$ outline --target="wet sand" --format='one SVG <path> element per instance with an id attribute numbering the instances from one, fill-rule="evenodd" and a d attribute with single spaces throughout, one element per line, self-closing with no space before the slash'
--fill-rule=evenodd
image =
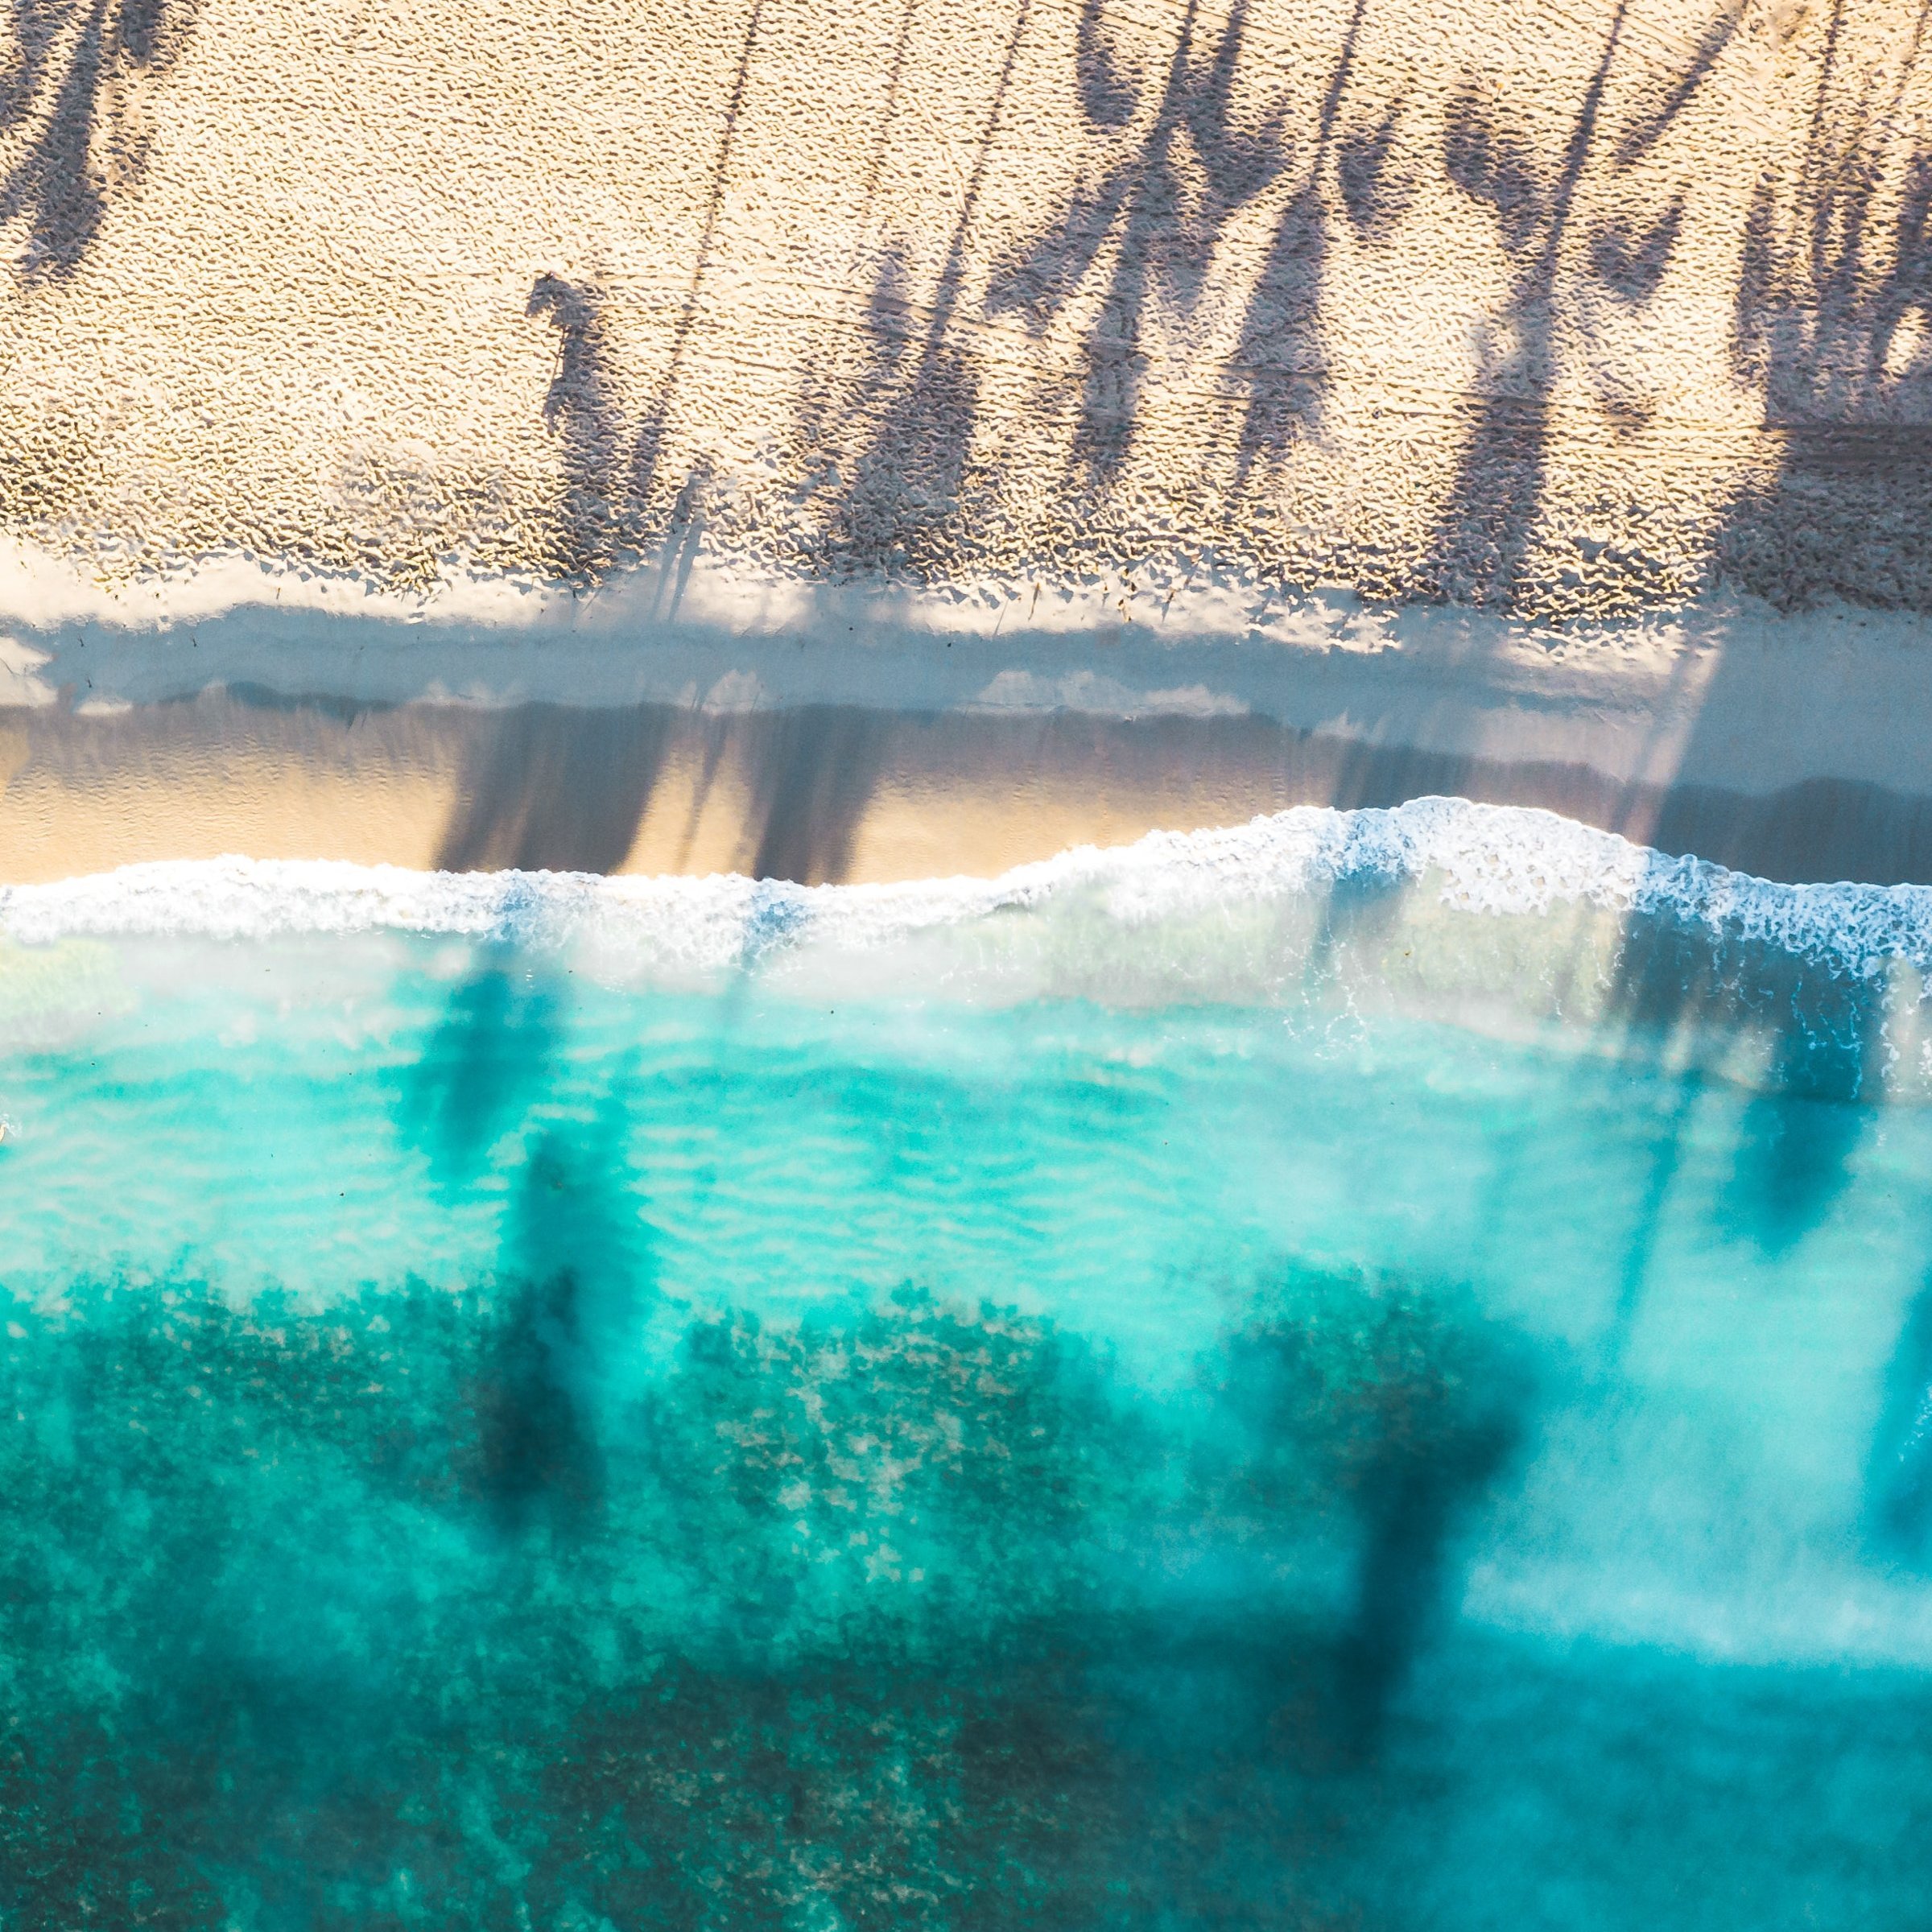
<path id="1" fill-rule="evenodd" d="M 238 854 L 452 868 L 751 873 L 818 881 L 992 873 L 1071 846 L 1233 823 L 1294 804 L 1385 805 L 1431 792 L 1544 807 L 1637 840 L 1781 880 L 1932 881 L 1932 784 L 1921 723 L 1932 714 L 1932 622 L 1842 605 L 1794 614 L 1734 599 L 1583 633 L 1444 607 L 1370 607 L 1339 591 L 1298 597 L 1212 576 L 1128 605 L 1104 584 L 980 584 L 969 594 L 909 596 L 885 580 L 806 587 L 706 565 L 646 568 L 578 597 L 473 579 L 417 600 L 360 594 L 285 572 L 184 585 L 120 604 L 15 557 L 0 584 L 42 620 L 0 638 L 0 884 L 100 871 L 139 861 Z"/>
<path id="2" fill-rule="evenodd" d="M 0 716 L 0 881 L 33 882 L 147 861 L 246 854 L 463 869 L 511 867 L 637 873 L 737 872 L 814 882 L 993 873 L 1080 844 L 1125 844 L 1150 831 L 1232 824 L 1294 805 L 1385 806 L 1432 793 L 1545 807 L 1674 852 L 1688 852 L 1772 879 L 1932 881 L 1932 793 L 1826 776 L 1757 792 L 1684 778 L 1667 782 L 1621 778 L 1577 762 L 1496 758 L 1365 742 L 1260 717 L 1113 719 L 1067 714 L 910 713 L 823 704 L 724 716 L 661 704 L 592 709 L 537 704 L 494 710 L 421 704 L 360 707 L 209 692 L 193 700 L 90 716 L 52 708 Z"/>

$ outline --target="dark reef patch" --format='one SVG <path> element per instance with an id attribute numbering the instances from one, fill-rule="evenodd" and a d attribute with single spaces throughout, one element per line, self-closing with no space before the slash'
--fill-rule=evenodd
<path id="1" fill-rule="evenodd" d="M 1345 1788 L 1373 1773 L 1379 1726 L 1422 1638 L 1456 1516 L 1496 1472 L 1515 1397 L 1493 1340 L 1451 1297 L 1290 1269 L 1166 1397 L 1130 1393 L 1087 1344 L 1040 1320 L 902 1294 L 781 1326 L 737 1315 L 648 1323 L 584 1373 L 587 1282 L 568 1271 L 460 1297 L 398 1289 L 321 1311 L 269 1299 L 239 1310 L 193 1282 L 77 1290 L 65 1311 L 16 1315 L 6 1347 L 0 1633 L 10 1679 L 0 1765 L 0 1906 L 10 1926 L 1158 1925 L 1178 1898 L 1220 1923 L 1323 1924 L 1323 1872 L 1345 1840 Z M 1314 1559 L 1359 1575 L 1339 1614 L 1292 1580 Z"/>

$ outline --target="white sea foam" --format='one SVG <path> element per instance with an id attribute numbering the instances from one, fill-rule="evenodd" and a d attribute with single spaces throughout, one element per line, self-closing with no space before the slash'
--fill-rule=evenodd
<path id="1" fill-rule="evenodd" d="M 1897 961 L 1932 968 L 1932 887 L 1771 883 L 1691 857 L 1674 858 L 1543 811 L 1430 797 L 1387 810 L 1298 807 L 1236 828 L 1189 833 L 1157 832 L 1122 848 L 1079 848 L 993 878 L 809 887 L 733 876 L 638 879 L 555 873 L 440 873 L 336 862 L 222 859 L 148 864 L 56 883 L 0 888 L 0 932 L 29 945 L 73 937 L 198 936 L 232 939 L 392 931 L 543 946 L 588 940 L 605 947 L 640 947 L 661 964 L 703 969 L 742 966 L 803 945 L 856 952 L 998 914 L 1075 898 L 1126 928 L 1251 902 L 1317 898 L 1346 882 L 1419 885 L 1453 910 L 1501 916 L 1546 914 L 1566 905 L 1628 915 L 1660 915 L 1721 942 L 1752 942 L 1843 974 L 1867 976 Z"/>

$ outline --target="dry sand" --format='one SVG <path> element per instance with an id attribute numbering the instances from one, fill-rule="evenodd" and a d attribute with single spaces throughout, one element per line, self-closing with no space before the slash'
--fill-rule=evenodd
<path id="1" fill-rule="evenodd" d="M 1442 789 L 1534 803 L 1786 877 L 1931 877 L 1920 726 L 1932 712 L 1932 12 L 1901 0 L 594 0 L 547 10 L 515 0 L 114 0 L 16 11 L 0 153 L 0 879 L 228 849 L 439 863 L 757 868 L 814 877 L 986 870 L 1064 845 L 1317 799 L 1358 803 Z"/>
<path id="2" fill-rule="evenodd" d="M 1680 602 L 1719 570 L 1774 601 L 1823 591 L 1880 604 L 1932 604 L 1932 318 L 1924 230 L 1932 184 L 1932 30 L 1918 0 L 110 0 L 17 10 L 1 165 L 9 275 L 0 279 L 0 518 L 109 575 L 242 551 L 417 583 L 455 564 L 588 579 L 678 535 L 807 573 L 862 564 L 939 580 L 1101 571 L 1209 552 L 1278 579 L 1556 613 Z"/>

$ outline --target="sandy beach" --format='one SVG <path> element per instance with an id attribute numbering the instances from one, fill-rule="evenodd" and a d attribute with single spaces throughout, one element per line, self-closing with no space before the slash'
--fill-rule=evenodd
<path id="1" fill-rule="evenodd" d="M 980 599 L 910 598 L 887 587 L 800 589 L 702 568 L 684 578 L 680 601 L 649 571 L 585 597 L 361 598 L 316 581 L 156 627 L 140 605 L 9 639 L 0 666 L 0 879 L 32 881 L 169 857 L 325 857 L 420 867 L 749 873 L 819 882 L 993 873 L 1071 846 L 1236 822 L 1294 804 L 1385 805 L 1433 793 L 1545 807 L 1640 840 L 1778 879 L 1932 880 L 1932 806 L 1917 721 L 1932 709 L 1932 651 L 1916 614 L 1711 605 L 1579 638 L 1486 613 L 1368 609 L 1346 592 L 1295 597 L 1198 586 L 1137 621 L 1096 621 L 1101 593 L 1041 600 L 1013 585 Z M 1801 686 L 1829 701 L 1793 706 Z"/>
<path id="2" fill-rule="evenodd" d="M 504 867 L 632 873 L 742 873 L 818 883 L 994 874 L 1078 844 L 1126 844 L 1150 831 L 1229 825 L 1297 804 L 1385 805 L 1438 794 L 1542 808 L 1772 879 L 1932 882 L 1932 796 L 1840 778 L 1813 778 L 1763 795 L 1701 784 L 1617 783 L 1590 766 L 1534 759 L 1507 762 L 1373 746 L 1260 720 L 930 718 L 850 708 L 811 708 L 721 721 L 654 705 L 596 712 L 536 705 L 498 713 L 420 708 L 352 714 L 312 705 L 272 708 L 221 696 L 109 719 L 56 716 L 0 729 L 0 770 L 9 774 L 4 882 L 48 881 L 151 860 L 243 854 L 462 870 Z"/>
<path id="3" fill-rule="evenodd" d="M 1433 790 L 1536 805 L 1780 877 L 1932 877 L 1919 734 L 1932 579 L 1932 357 L 1923 10 L 1826 0 L 1620 0 L 1592 10 L 1468 0 L 1450 18 L 1406 0 L 1158 7 L 1095 1 L 606 1 L 544 14 L 494 0 L 266 9 L 228 0 L 23 15 L 1 153 L 0 418 L 0 880 L 228 850 L 448 865 L 760 869 L 811 879 L 989 870 L 1073 843 L 1227 820 L 1295 802 L 1383 803 Z"/>

